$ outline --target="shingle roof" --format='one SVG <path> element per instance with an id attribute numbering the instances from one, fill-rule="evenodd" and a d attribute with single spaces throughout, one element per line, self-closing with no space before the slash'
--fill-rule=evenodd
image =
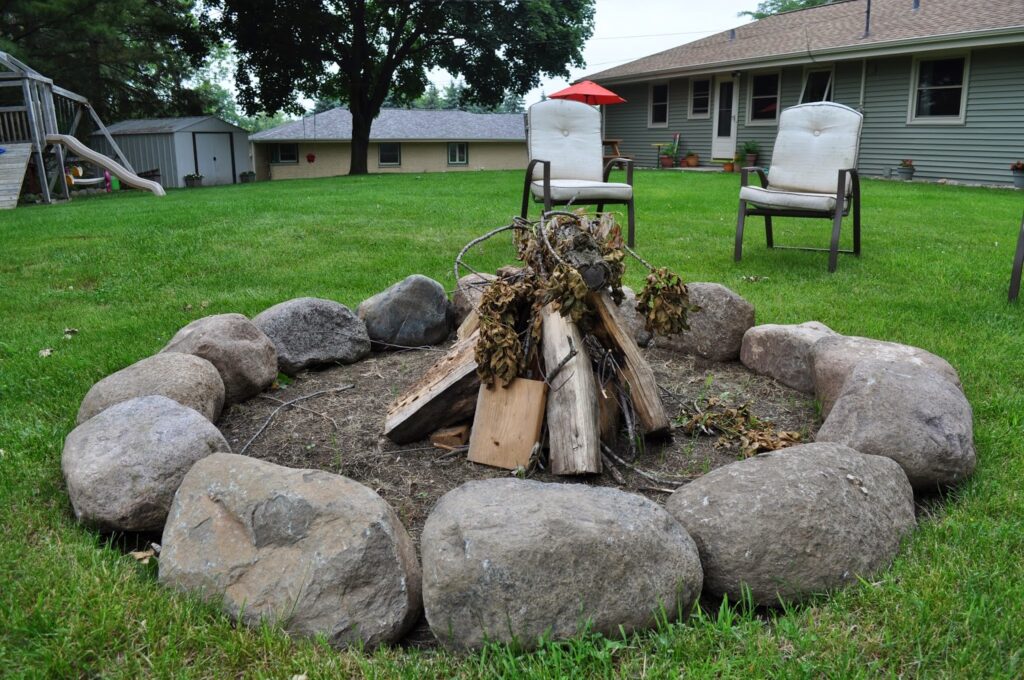
<path id="1" fill-rule="evenodd" d="M 384 109 L 371 125 L 370 140 L 467 141 L 525 141 L 524 114 L 488 113 L 475 113 L 447 110 Z M 346 108 L 336 108 L 251 135 L 250 140 L 260 142 L 313 140 L 324 141 L 349 141 L 352 137 L 352 115 Z"/>
<path id="2" fill-rule="evenodd" d="M 150 134 L 173 133 L 214 117 L 215 116 L 195 116 L 189 117 L 129 120 L 123 121 L 107 126 L 108 131 L 112 134 Z"/>
<path id="3" fill-rule="evenodd" d="M 1003 30 L 1020 35 L 1020 41 L 1024 43 L 1024 0 L 920 0 L 918 9 L 913 9 L 913 0 L 872 0 L 870 34 L 864 37 L 867 0 L 845 0 L 811 8 L 774 15 L 760 20 L 584 77 L 604 83 L 632 79 L 638 76 L 748 63 L 752 61 L 792 57 L 809 61 L 816 51 L 853 51 L 906 43 L 909 52 L 922 42 L 941 38 L 966 37 L 972 34 L 983 35 Z"/>

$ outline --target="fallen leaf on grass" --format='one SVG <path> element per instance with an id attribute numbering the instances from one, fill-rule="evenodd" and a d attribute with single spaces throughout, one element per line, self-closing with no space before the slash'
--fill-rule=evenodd
<path id="1" fill-rule="evenodd" d="M 52 348 L 44 348 L 38 351 L 38 355 L 45 358 L 50 356 L 54 353 Z"/>
<path id="2" fill-rule="evenodd" d="M 152 549 L 141 551 L 133 551 L 129 552 L 130 556 L 143 565 L 148 564 L 150 559 L 155 556 L 155 551 Z"/>

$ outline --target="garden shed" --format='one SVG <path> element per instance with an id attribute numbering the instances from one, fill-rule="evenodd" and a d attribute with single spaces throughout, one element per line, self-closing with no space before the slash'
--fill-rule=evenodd
<path id="1" fill-rule="evenodd" d="M 127 120 L 108 126 L 108 131 L 137 171 L 145 176 L 152 171 L 158 171 L 160 184 L 167 188 L 185 187 L 185 175 L 196 173 L 204 176 L 203 185 L 233 184 L 240 181 L 239 174 L 253 169 L 249 153 L 248 134 L 246 130 L 214 116 L 189 117 L 135 120 Z M 102 135 L 93 134 L 90 141 L 93 148 L 104 154 L 110 154 L 109 143 Z"/>

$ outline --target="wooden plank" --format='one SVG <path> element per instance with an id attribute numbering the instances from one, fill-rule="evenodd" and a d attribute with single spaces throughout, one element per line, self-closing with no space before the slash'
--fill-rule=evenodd
<path id="1" fill-rule="evenodd" d="M 6 151 L 0 155 L 0 209 L 12 209 L 16 207 L 27 168 L 28 163 L 31 153 L 31 144 L 2 144 Z"/>
<path id="2" fill-rule="evenodd" d="M 598 388 L 599 418 L 599 431 L 601 441 L 610 446 L 617 440 L 621 410 L 615 392 L 614 382 L 610 379 L 606 383 Z"/>
<path id="3" fill-rule="evenodd" d="M 479 327 L 479 316 L 477 311 L 473 308 L 467 315 L 456 331 L 456 336 L 458 340 L 463 340 L 473 334 Z"/>
<path id="4" fill-rule="evenodd" d="M 599 473 L 601 469 L 598 423 L 599 414 L 596 383 L 589 358 L 576 325 L 564 317 L 550 303 L 542 311 L 542 353 L 551 389 L 547 402 L 547 420 L 549 439 L 551 471 L 557 475 Z M 577 354 L 569 359 L 556 374 L 552 374 L 574 348 Z"/>
<path id="5" fill-rule="evenodd" d="M 456 447 L 465 445 L 469 439 L 470 433 L 470 426 L 466 424 L 456 426 L 443 428 L 436 431 L 430 435 L 430 442 L 436 446 L 451 447 Z"/>
<path id="6" fill-rule="evenodd" d="M 478 334 L 474 333 L 468 338 L 458 342 L 408 390 L 390 406 L 386 417 L 384 435 L 397 443 L 405 443 L 420 440 L 436 429 L 469 419 L 475 407 L 480 380 L 476 374 L 475 348 Z"/>
<path id="7" fill-rule="evenodd" d="M 540 438 L 544 417 L 547 385 L 542 381 L 517 378 L 505 387 L 480 385 L 467 460 L 506 469 L 514 469 L 529 466 L 532 451 Z"/>
<path id="8" fill-rule="evenodd" d="M 622 377 L 630 391 L 630 395 L 639 424 L 646 434 L 659 435 L 670 431 L 670 423 L 659 394 L 656 380 L 653 371 L 642 355 L 639 348 L 628 331 L 625 323 L 618 309 L 607 292 L 591 293 L 589 298 L 598 315 L 600 326 L 609 341 L 618 349 L 622 356 Z"/>

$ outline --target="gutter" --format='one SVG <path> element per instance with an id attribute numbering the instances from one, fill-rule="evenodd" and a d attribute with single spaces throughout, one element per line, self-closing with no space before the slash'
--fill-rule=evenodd
<path id="1" fill-rule="evenodd" d="M 1024 25 L 979 32 L 968 32 L 911 38 L 853 46 L 842 46 L 808 51 L 806 50 L 767 57 L 752 57 L 744 59 L 705 63 L 686 67 L 674 67 L 615 77 L 583 76 L 580 80 L 588 79 L 603 84 L 618 84 L 647 81 L 653 79 L 708 74 L 750 65 L 759 69 L 813 63 L 820 61 L 838 61 L 917 53 L 926 45 L 933 50 L 994 46 L 1024 43 Z"/>

